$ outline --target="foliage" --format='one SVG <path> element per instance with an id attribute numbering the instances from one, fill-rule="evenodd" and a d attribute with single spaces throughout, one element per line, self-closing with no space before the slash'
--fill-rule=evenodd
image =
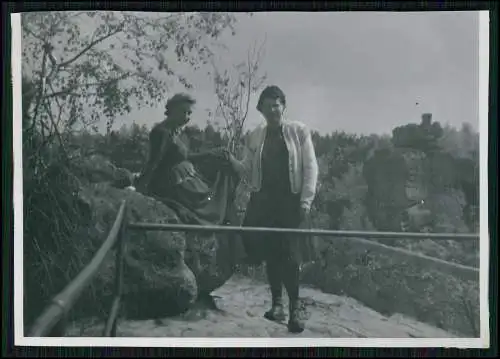
<path id="1" fill-rule="evenodd" d="M 184 65 L 195 71 L 208 62 L 221 33 L 234 27 L 235 17 L 225 13 L 162 14 L 119 12 L 53 12 L 24 13 L 21 18 L 23 55 L 22 93 L 24 222 L 25 290 L 25 322 L 29 322 L 45 303 L 67 283 L 76 272 L 82 269 L 89 257 L 84 255 L 93 247 L 88 236 L 75 236 L 81 227 L 89 224 L 88 204 L 81 196 L 81 191 L 88 181 L 79 167 L 89 156 L 97 154 L 109 158 L 118 166 L 141 171 L 147 149 L 145 145 L 148 134 L 146 129 L 133 126 L 128 133 L 111 131 L 115 116 L 132 111 L 133 107 L 151 106 L 167 95 L 169 81 L 176 80 L 190 88 L 192 84 L 175 69 L 175 65 Z M 107 133 L 103 135 L 96 133 L 95 124 L 107 122 Z"/>
<path id="2" fill-rule="evenodd" d="M 440 124 L 431 125 L 436 137 L 429 136 L 426 141 L 413 134 L 416 139 L 405 144 L 397 130 L 391 139 L 349 136 L 339 133 L 322 136 L 312 133 L 320 167 L 320 185 L 313 209 L 315 227 L 322 228 L 354 230 L 401 230 L 400 222 L 407 218 L 413 225 L 411 231 L 460 232 L 477 232 L 479 182 L 478 177 L 478 135 L 466 125 L 459 131 L 448 126 L 443 129 L 442 137 L 438 137 Z M 320 261 L 306 267 L 302 281 L 321 287 L 325 291 L 352 296 L 373 308 L 389 315 L 395 312 L 403 313 L 452 331 L 478 336 L 479 294 L 478 283 L 467 283 L 425 268 L 410 267 L 395 258 L 368 252 L 343 240 L 320 239 Z M 475 267 L 479 266 L 479 243 L 424 240 L 393 240 L 384 243 L 445 260 Z M 410 187 L 427 190 L 415 192 L 425 200 L 422 206 L 411 196 Z M 408 137 L 412 137 L 411 128 L 419 132 L 419 125 L 401 126 Z"/>
<path id="3" fill-rule="evenodd" d="M 31 116 L 33 121 L 43 120 L 52 121 L 50 114 L 55 112 L 58 126 L 62 122 L 69 128 L 77 121 L 82 121 L 86 124 L 94 124 L 104 116 L 110 121 L 118 114 L 130 112 L 133 98 L 138 106 L 152 104 L 164 97 L 168 88 L 167 78 L 175 75 L 180 82 L 190 86 L 188 80 L 179 74 L 175 74 L 173 60 L 190 65 L 194 70 L 208 62 L 211 55 L 210 40 L 217 39 L 223 30 L 234 25 L 234 16 L 223 13 L 159 14 L 119 12 L 55 12 L 43 13 L 35 12 L 22 15 L 24 72 L 35 81 L 41 108 L 36 104 Z M 88 32 L 89 24 L 93 25 L 93 31 Z"/>
<path id="4" fill-rule="evenodd" d="M 174 64 L 179 63 L 186 64 L 195 69 L 208 62 L 212 54 L 213 43 L 226 28 L 232 28 L 235 20 L 231 14 L 221 13 L 160 14 L 120 12 L 56 12 L 28 12 L 22 15 L 23 59 L 23 84 L 29 83 L 22 95 L 25 100 L 23 137 L 28 141 L 36 142 L 29 165 L 43 171 L 46 166 L 41 152 L 56 143 L 67 161 L 71 160 L 66 148 L 68 134 L 79 128 L 95 128 L 96 123 L 106 120 L 109 134 L 115 117 L 131 111 L 134 106 L 152 105 L 164 97 L 168 89 L 168 79 L 175 78 L 187 87 L 192 87 L 187 79 L 174 71 Z"/>
<path id="5" fill-rule="evenodd" d="M 315 144 L 323 142 L 324 153 L 318 156 L 320 167 L 320 184 L 313 208 L 314 227 L 320 228 L 362 230 L 377 230 L 383 221 L 391 221 L 388 207 L 378 207 L 379 215 L 374 221 L 370 209 L 370 196 L 380 199 L 394 198 L 397 187 L 404 191 L 404 175 L 397 175 L 397 162 L 404 172 L 405 158 L 384 138 L 353 136 L 343 133 L 334 133 L 325 136 L 313 135 Z M 330 251 L 336 252 L 335 257 L 324 257 L 330 269 L 318 269 L 323 275 L 316 273 L 314 282 L 305 274 L 305 280 L 318 285 L 328 291 L 338 288 L 372 306 L 387 302 L 385 290 L 394 289 L 380 279 L 387 275 L 373 276 L 365 273 L 369 269 L 356 252 L 351 257 L 348 243 L 345 248 L 330 248 L 331 244 L 325 247 L 324 255 Z M 106 136 L 88 133 L 72 137 L 75 143 L 85 143 L 99 153 L 112 157 L 116 166 L 123 166 L 134 172 L 143 162 L 144 154 L 148 151 L 146 138 L 147 130 L 132 124 Z M 397 240 L 390 244 L 446 260 L 468 265 L 478 266 L 478 247 L 468 243 L 425 241 Z M 433 211 L 439 214 L 436 218 L 436 230 L 450 223 L 456 229 L 460 228 L 462 208 L 468 199 L 461 187 L 451 190 L 436 186 L 442 192 L 432 195 L 435 200 Z M 196 126 L 187 126 L 186 131 L 195 152 L 224 145 L 227 138 L 209 123 L 203 129 Z M 436 292 L 431 296 L 418 297 L 418 307 L 428 309 L 409 309 L 410 304 L 400 310 L 430 322 L 433 316 L 427 313 L 437 300 L 446 300 L 434 289 L 425 289 L 425 293 Z M 413 287 L 429 274 L 422 273 L 420 280 L 406 271 L 397 270 L 390 278 L 401 276 L 397 297 L 416 296 Z M 248 189 L 243 185 L 239 188 L 237 201 L 242 215 L 248 200 Z M 457 175 L 465 181 L 472 181 L 475 177 L 469 174 L 470 167 L 460 162 L 462 167 L 457 167 Z M 372 266 L 378 266 L 377 272 L 390 273 L 380 267 L 386 259 L 376 256 L 371 259 Z M 241 266 L 240 271 L 262 277 L 263 268 L 249 268 Z M 316 282 L 332 271 L 340 276 L 336 279 L 320 283 Z M 454 308 L 463 304 L 458 293 L 452 304 Z M 435 287 L 444 278 L 432 273 Z M 463 327 L 465 319 L 456 317 L 453 323 Z M 449 324 L 448 319 L 440 319 L 441 326 Z M 402 194 L 402 204 L 411 202 Z M 359 286 L 366 288 L 366 293 L 358 291 Z M 396 263 L 389 268 L 403 268 Z M 332 241 L 321 240 L 323 246 Z M 432 179 L 434 172 L 430 171 L 427 175 Z M 463 228 L 459 231 L 471 231 L 472 229 Z M 389 309 L 380 307 L 381 311 Z M 468 170 L 462 173 L 459 169 Z M 466 284 L 458 284 L 467 288 Z"/>
<path id="6" fill-rule="evenodd" d="M 400 313 L 466 337 L 479 336 L 479 283 L 463 281 L 451 275 L 443 273 L 431 266 L 426 262 L 409 264 L 406 260 L 393 253 L 387 253 L 368 249 L 347 239 L 324 240 L 319 261 L 305 268 L 302 281 L 316 286 L 329 293 L 351 296 L 384 315 L 389 316 Z M 413 248 L 415 252 L 420 252 L 417 248 Z M 426 244 L 428 249 L 431 242 Z M 432 255 L 437 256 L 435 251 Z"/>
<path id="7" fill-rule="evenodd" d="M 220 71 L 212 60 L 214 83 L 214 88 L 218 103 L 214 114 L 215 120 L 222 119 L 224 123 L 222 127 L 224 135 L 228 140 L 227 147 L 230 152 L 235 153 L 236 149 L 240 144 L 244 126 L 248 113 L 250 100 L 251 96 L 259 90 L 267 76 L 259 74 L 259 69 L 265 43 L 263 42 L 258 48 L 255 45 L 248 50 L 246 60 L 237 64 L 233 65 L 232 74 L 229 70 Z"/>

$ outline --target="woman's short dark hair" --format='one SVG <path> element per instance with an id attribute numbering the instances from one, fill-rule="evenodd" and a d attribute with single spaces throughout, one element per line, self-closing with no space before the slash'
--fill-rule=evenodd
<path id="1" fill-rule="evenodd" d="M 184 93 L 177 93 L 167 100 L 167 102 L 165 106 L 165 111 L 168 115 L 168 112 L 173 108 L 181 104 L 186 104 L 193 105 L 197 102 L 196 101 L 193 97 L 188 94 Z"/>
<path id="2" fill-rule="evenodd" d="M 267 86 L 261 93 L 258 100 L 257 107 L 256 105 L 257 110 L 261 111 L 262 104 L 265 99 L 267 98 L 271 98 L 273 99 L 278 98 L 283 105 L 284 106 L 286 106 L 286 98 L 284 93 L 279 87 L 275 85 L 270 85 L 272 86 Z"/>

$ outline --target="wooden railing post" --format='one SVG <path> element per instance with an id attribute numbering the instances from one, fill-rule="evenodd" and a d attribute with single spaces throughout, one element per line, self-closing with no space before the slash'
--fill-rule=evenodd
<path id="1" fill-rule="evenodd" d="M 66 333 L 66 329 L 68 321 L 68 312 L 67 314 L 66 308 L 62 307 L 63 313 L 60 319 L 59 320 L 49 332 L 48 336 L 51 337 L 64 337 Z"/>
<path id="2" fill-rule="evenodd" d="M 63 336 L 68 313 L 79 298 L 84 289 L 89 285 L 101 267 L 111 248 L 115 247 L 118 240 L 118 236 L 122 230 L 126 204 L 125 199 L 121 205 L 115 221 L 107 238 L 94 256 L 84 269 L 52 300 L 52 302 L 36 320 L 30 329 L 28 336 L 32 337 L 51 336 Z M 118 302 L 116 306 L 114 303 L 113 310 L 120 303 Z"/>
<path id="3" fill-rule="evenodd" d="M 114 296 L 104 330 L 103 335 L 107 337 L 116 337 L 117 331 L 117 324 L 121 305 L 123 289 L 123 266 L 126 242 L 127 216 L 127 209 L 125 206 L 125 211 L 121 227 L 119 232 L 115 257 L 115 281 Z"/>
<path id="4" fill-rule="evenodd" d="M 53 299 L 51 304 L 36 320 L 31 329 L 29 336 L 35 337 L 44 336 L 47 332 L 49 336 L 64 336 L 68 314 L 84 289 L 89 285 L 104 261 L 111 248 L 116 248 L 115 261 L 115 285 L 113 302 L 104 329 L 104 337 L 117 336 L 117 324 L 123 293 L 124 257 L 126 249 L 127 230 L 187 231 L 219 233 L 224 232 L 241 233 L 245 232 L 262 233 L 290 233 L 309 236 L 313 235 L 320 236 L 348 238 L 353 242 L 367 247 L 401 255 L 407 260 L 422 261 L 432 264 L 444 271 L 468 280 L 476 280 L 479 276 L 479 268 L 466 266 L 419 254 L 400 248 L 393 247 L 361 238 L 368 237 L 382 239 L 421 239 L 428 238 L 436 240 L 479 240 L 479 234 L 455 234 L 449 233 L 433 234 L 411 233 L 377 232 L 339 231 L 308 229 L 267 228 L 223 226 L 205 226 L 174 224 L 128 223 L 127 208 L 125 199 L 121 205 L 115 221 L 107 238 L 89 263 L 66 288 Z"/>

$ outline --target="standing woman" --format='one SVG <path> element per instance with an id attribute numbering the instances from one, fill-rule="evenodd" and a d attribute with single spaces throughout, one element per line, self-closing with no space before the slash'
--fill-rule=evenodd
<path id="1" fill-rule="evenodd" d="M 257 108 L 267 121 L 253 130 L 248 139 L 243 160 L 239 161 L 230 156 L 234 167 L 249 179 L 252 193 L 248 204 L 243 226 L 266 227 L 297 228 L 308 221 L 311 204 L 315 196 L 318 173 L 318 167 L 310 132 L 303 123 L 286 120 L 283 115 L 286 104 L 285 94 L 278 86 L 269 86 L 263 90 L 258 101 Z M 304 329 L 304 321 L 302 309 L 299 302 L 299 276 L 301 263 L 311 259 L 312 243 L 310 238 L 272 233 L 268 234 L 247 234 L 242 237 L 248 257 L 254 263 L 265 261 L 272 298 L 272 307 L 263 315 L 268 319 L 281 322 L 286 317 L 283 307 L 282 295 L 284 286 L 289 296 L 289 311 L 288 330 L 293 333 L 301 333 Z"/>

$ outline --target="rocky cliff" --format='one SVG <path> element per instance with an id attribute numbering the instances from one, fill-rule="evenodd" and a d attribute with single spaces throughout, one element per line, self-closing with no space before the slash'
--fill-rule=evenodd
<path id="1" fill-rule="evenodd" d="M 191 235 L 188 241 L 185 233 L 161 231 L 130 231 L 126 232 L 126 253 L 124 262 L 124 310 L 132 318 L 152 318 L 164 315 L 173 315 L 184 312 L 201 296 L 207 295 L 212 291 L 223 285 L 233 274 L 235 265 L 234 242 L 227 235 L 201 234 Z M 180 223 L 174 211 L 159 201 L 127 188 L 132 182 L 132 175 L 129 171 L 115 167 L 105 157 L 93 156 L 75 163 L 75 171 L 80 179 L 79 191 L 75 195 L 86 218 L 75 224 L 76 228 L 71 237 L 45 255 L 49 257 L 54 256 L 66 256 L 64 260 L 45 262 L 52 273 L 61 273 L 57 286 L 52 287 L 52 293 L 46 290 L 42 298 L 46 301 L 36 311 L 41 311 L 44 305 L 77 275 L 91 259 L 106 238 L 114 222 L 122 199 L 127 201 L 126 221 L 158 223 Z M 114 253 L 110 253 L 89 290 L 85 291 L 73 313 L 82 316 L 103 314 L 108 310 L 113 296 L 115 263 Z M 30 293 L 44 293 L 42 281 L 30 280 Z"/>

